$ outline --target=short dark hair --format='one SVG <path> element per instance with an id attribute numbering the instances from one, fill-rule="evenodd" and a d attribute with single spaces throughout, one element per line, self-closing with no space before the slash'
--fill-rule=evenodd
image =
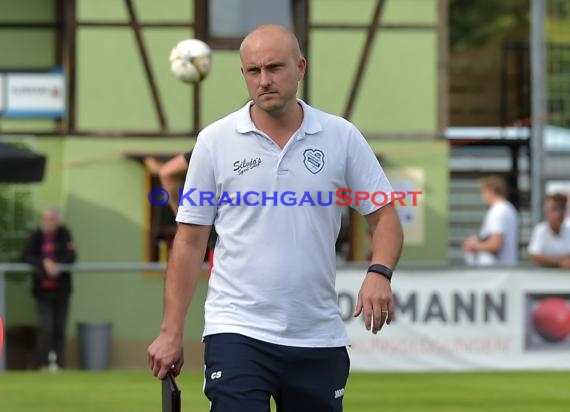
<path id="1" fill-rule="evenodd" d="M 548 195 L 545 200 L 549 200 L 553 201 L 560 210 L 565 211 L 567 206 L 567 197 L 563 194 L 559 193 L 555 193 L 555 194 Z"/>

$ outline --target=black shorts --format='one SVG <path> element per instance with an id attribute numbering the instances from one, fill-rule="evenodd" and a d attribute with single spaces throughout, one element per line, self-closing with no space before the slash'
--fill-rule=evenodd
<path id="1" fill-rule="evenodd" d="M 270 412 L 270 396 L 275 399 L 278 412 L 341 412 L 343 408 L 344 389 L 349 375 L 350 362 L 346 347 L 320 348 L 305 348 L 285 346 L 268 343 L 237 334 L 214 334 L 205 338 L 205 377 L 204 392 L 211 403 L 211 412 Z"/>

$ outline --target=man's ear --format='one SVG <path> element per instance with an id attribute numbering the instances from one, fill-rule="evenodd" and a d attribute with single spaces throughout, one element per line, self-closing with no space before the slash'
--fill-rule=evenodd
<path id="1" fill-rule="evenodd" d="M 307 62 L 305 58 L 301 57 L 299 60 L 298 65 L 298 80 L 300 81 L 303 79 L 306 72 L 306 70 Z"/>

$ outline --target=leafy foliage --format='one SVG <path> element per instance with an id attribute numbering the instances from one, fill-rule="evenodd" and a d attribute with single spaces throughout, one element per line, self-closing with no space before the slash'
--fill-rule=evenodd
<path id="1" fill-rule="evenodd" d="M 466 50 L 479 48 L 494 38 L 516 37 L 514 40 L 529 33 L 530 22 L 529 20 L 530 0 L 502 0 L 498 1 L 480 0 L 449 0 L 449 22 L 450 44 L 451 50 Z"/>

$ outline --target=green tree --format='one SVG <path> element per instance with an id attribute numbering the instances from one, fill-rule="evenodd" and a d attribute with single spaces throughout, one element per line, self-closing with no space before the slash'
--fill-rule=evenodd
<path id="1" fill-rule="evenodd" d="M 479 48 L 494 39 L 509 40 L 528 40 L 530 24 L 529 20 L 530 0 L 449 0 L 449 20 L 450 46 L 452 51 L 459 51 Z"/>

